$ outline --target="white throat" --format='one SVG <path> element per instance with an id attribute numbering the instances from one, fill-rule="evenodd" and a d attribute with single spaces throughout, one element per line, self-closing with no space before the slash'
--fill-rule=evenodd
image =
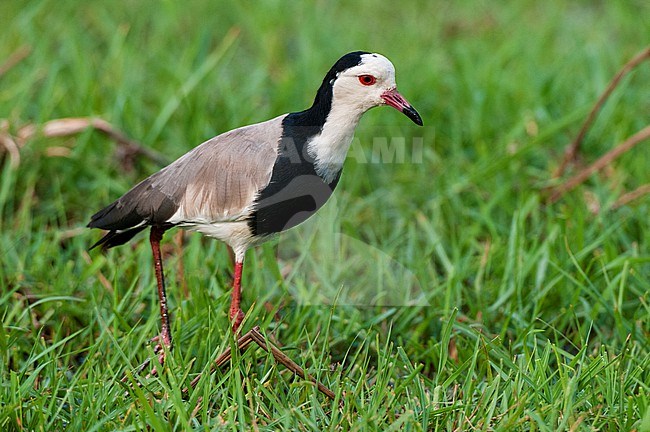
<path id="1" fill-rule="evenodd" d="M 316 173 L 326 181 L 324 182 L 330 183 L 335 179 L 342 168 L 348 151 L 354 135 L 355 129 L 361 117 L 365 110 L 361 108 L 352 107 L 346 104 L 340 103 L 335 103 L 333 100 L 333 104 L 320 133 L 309 140 L 307 144 L 307 151 L 309 156 L 313 158 Z"/>

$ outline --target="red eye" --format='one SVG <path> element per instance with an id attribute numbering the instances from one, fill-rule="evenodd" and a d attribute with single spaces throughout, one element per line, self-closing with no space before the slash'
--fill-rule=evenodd
<path id="1" fill-rule="evenodd" d="M 370 75 L 360 75 L 358 78 L 361 84 L 367 86 L 369 86 L 375 84 L 376 80 L 376 78 L 374 76 Z"/>

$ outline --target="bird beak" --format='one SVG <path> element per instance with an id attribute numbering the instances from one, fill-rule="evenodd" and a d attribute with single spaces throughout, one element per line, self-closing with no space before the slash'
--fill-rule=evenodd
<path id="1" fill-rule="evenodd" d="M 393 107 L 404 114 L 409 118 L 415 123 L 420 126 L 424 125 L 419 114 L 403 96 L 395 89 L 391 89 L 383 93 L 381 97 L 386 104 Z"/>

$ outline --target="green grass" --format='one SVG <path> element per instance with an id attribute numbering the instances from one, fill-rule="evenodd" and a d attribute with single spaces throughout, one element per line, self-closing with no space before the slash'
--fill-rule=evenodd
<path id="1" fill-rule="evenodd" d="M 650 40 L 650 9 L 646 2 L 415 2 L 402 4 L 362 2 L 191 2 L 5 1 L 1 2 L 0 63 L 23 45 L 31 54 L 0 78 L 0 114 L 14 135 L 23 124 L 65 117 L 99 116 L 172 160 L 216 133 L 308 106 L 324 73 L 339 56 L 356 48 L 381 52 L 395 62 L 400 90 L 422 114 L 426 126 L 420 129 L 391 109 L 375 109 L 363 118 L 336 196 L 317 218 L 248 255 L 244 279 L 245 328 L 257 324 L 281 341 L 284 352 L 337 392 L 333 403 L 257 349 L 236 356 L 230 368 L 205 376 L 187 397 L 179 391 L 233 341 L 228 329 L 229 273 L 225 246 L 195 234 L 186 236 L 182 251 L 177 238 L 167 235 L 166 269 L 176 346 L 159 378 L 128 375 L 143 387 L 122 385 L 120 379 L 153 353 L 149 339 L 158 333 L 158 309 L 150 250 L 144 239 L 103 254 L 85 251 L 101 234 L 83 229 L 90 215 L 160 166 L 140 157 L 127 172 L 116 157 L 116 143 L 91 130 L 67 138 L 33 138 L 22 148 L 20 166 L 11 169 L 8 156 L 0 157 L 0 430 L 158 430 L 650 430 L 650 200 L 645 197 L 614 211 L 610 206 L 622 193 L 649 182 L 650 146 L 642 144 L 555 204 L 545 205 L 542 187 L 555 183 L 550 174 L 591 106 L 618 68 Z M 647 62 L 622 81 L 585 140 L 582 157 L 588 163 L 648 123 L 650 68 Z M 407 150 L 405 163 L 371 163 L 374 145 L 391 137 L 403 137 Z M 421 161 L 411 162 L 417 140 L 424 142 Z M 278 306 L 279 322 L 264 306 L 265 301 Z"/>

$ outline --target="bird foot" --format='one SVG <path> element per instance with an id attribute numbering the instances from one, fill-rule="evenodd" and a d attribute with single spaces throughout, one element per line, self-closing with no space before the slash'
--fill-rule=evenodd
<path id="1" fill-rule="evenodd" d="M 150 341 L 150 343 L 156 343 L 153 350 L 158 357 L 158 361 L 162 367 L 164 364 L 165 356 L 167 351 L 171 351 L 172 347 L 171 341 L 166 338 L 162 335 L 154 336 Z M 166 349 L 162 348 L 165 347 Z"/>
<path id="2" fill-rule="evenodd" d="M 171 350 L 172 346 L 170 338 L 164 334 L 162 334 L 152 338 L 149 343 L 156 343 L 153 349 L 155 355 L 157 355 L 158 362 L 163 368 L 166 356 L 166 352 Z M 158 375 L 157 367 L 155 365 L 150 372 L 146 377 L 147 378 Z"/>
<path id="3" fill-rule="evenodd" d="M 234 334 L 237 335 L 239 331 L 240 327 L 241 324 L 245 316 L 242 310 L 240 308 L 238 309 L 231 309 L 230 312 L 230 317 L 232 324 L 232 329 Z"/>
<path id="4" fill-rule="evenodd" d="M 170 341 L 165 342 L 166 338 L 162 335 L 158 335 L 150 339 L 150 343 L 156 343 L 153 349 L 154 355 L 156 355 L 160 367 L 163 367 L 165 360 L 167 351 L 171 351 L 172 345 Z M 151 362 L 151 358 L 147 358 L 145 361 L 136 368 L 136 374 L 140 374 L 149 366 Z M 151 370 L 145 377 L 147 379 L 158 375 L 158 371 L 157 366 L 153 366 Z M 125 374 L 121 381 L 125 383 L 127 382 L 128 378 Z"/>

